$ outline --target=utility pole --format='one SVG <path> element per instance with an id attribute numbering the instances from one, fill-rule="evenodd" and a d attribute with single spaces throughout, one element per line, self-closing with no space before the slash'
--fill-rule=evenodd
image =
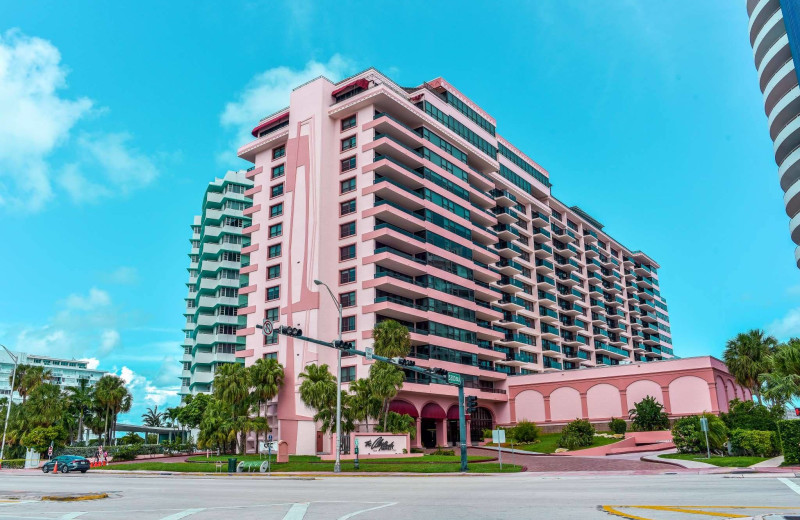
<path id="1" fill-rule="evenodd" d="M 336 407 L 336 449 L 334 469 L 334 473 L 341 473 L 341 462 L 340 458 L 341 452 L 341 363 L 342 351 L 337 349 L 337 369 L 336 376 L 337 384 Z M 337 299 L 328 285 L 322 281 L 314 279 L 314 283 L 319 286 L 320 285 L 324 286 L 333 300 L 338 310 L 338 342 L 341 343 L 342 339 L 342 305 Z"/>
<path id="2" fill-rule="evenodd" d="M 14 367 L 12 371 L 11 387 L 7 404 L 6 416 L 4 426 L 2 440 L 2 444 L 0 444 L 0 465 L 1 467 L 4 455 L 4 449 L 6 438 L 7 427 L 9 422 L 10 410 L 12 405 L 16 371 L 18 364 L 18 357 L 13 355 L 7 347 L 0 344 L 0 345 L 11 358 L 14 362 Z"/>

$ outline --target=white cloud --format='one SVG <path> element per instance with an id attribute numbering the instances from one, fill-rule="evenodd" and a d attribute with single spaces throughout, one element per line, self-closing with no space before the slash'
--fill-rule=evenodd
<path id="1" fill-rule="evenodd" d="M 52 188 L 47 174 L 48 168 L 46 160 L 50 153 L 67 139 L 71 129 L 92 108 L 92 101 L 87 98 L 72 100 L 61 97 L 59 91 L 66 86 L 67 69 L 62 66 L 60 52 L 49 42 L 39 38 L 25 36 L 15 29 L 0 35 L 0 134 L 0 204 L 33 211 L 40 209 L 52 196 Z"/>
<path id="2" fill-rule="evenodd" d="M 123 285 L 131 285 L 135 284 L 139 281 L 139 277 L 137 269 L 133 267 L 121 266 L 104 277 L 106 279 L 111 283 Z"/>
<path id="3" fill-rule="evenodd" d="M 99 359 L 95 358 L 85 358 L 80 360 L 80 361 L 87 362 L 87 368 L 91 370 L 97 369 L 100 363 Z"/>
<path id="4" fill-rule="evenodd" d="M 96 288 L 91 288 L 87 296 L 83 296 L 75 294 L 70 294 L 66 300 L 66 308 L 89 311 L 100 307 L 110 305 L 111 299 L 107 292 Z"/>
<path id="5" fill-rule="evenodd" d="M 792 337 L 800 337 L 800 308 L 796 308 L 791 310 L 783 317 L 774 321 L 767 326 L 767 332 L 772 335 L 776 336 L 780 340 L 786 340 Z"/>
<path id="6" fill-rule="evenodd" d="M 118 375 L 125 381 L 126 386 L 133 396 L 133 402 L 142 408 L 146 406 L 163 406 L 168 400 L 177 398 L 179 389 L 177 384 L 166 386 L 157 386 L 146 377 L 135 372 L 127 366 L 123 366 Z"/>
<path id="7" fill-rule="evenodd" d="M 353 63 L 336 53 L 325 63 L 310 60 L 301 71 L 287 67 L 277 67 L 269 69 L 254 76 L 238 95 L 235 101 L 227 103 L 220 117 L 220 121 L 223 127 L 235 129 L 237 133 L 235 145 L 239 146 L 246 143 L 250 137 L 249 133 L 260 119 L 288 105 L 292 89 L 319 76 L 324 76 L 335 82 L 353 71 Z"/>
<path id="8" fill-rule="evenodd" d="M 99 351 L 103 355 L 110 353 L 113 349 L 119 345 L 120 341 L 120 336 L 119 332 L 113 329 L 107 329 L 102 331 L 101 336 L 101 345 Z"/>
<path id="9" fill-rule="evenodd" d="M 156 375 L 155 382 L 160 385 L 169 386 L 173 385 L 177 382 L 182 371 L 182 365 L 176 357 L 168 355 L 164 357 L 159 368 L 158 374 Z M 176 343 L 173 350 L 177 352 L 179 344 Z"/>

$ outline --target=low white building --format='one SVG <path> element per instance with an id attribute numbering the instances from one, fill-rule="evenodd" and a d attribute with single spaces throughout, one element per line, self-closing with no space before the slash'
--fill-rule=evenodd
<path id="1" fill-rule="evenodd" d="M 87 361 L 72 359 L 64 359 L 19 352 L 13 352 L 18 358 L 19 365 L 25 364 L 42 367 L 50 371 L 52 378 L 51 383 L 60 386 L 63 390 L 71 386 L 78 386 L 78 379 L 86 379 L 92 387 L 106 372 L 89 368 Z M 0 350 L 0 397 L 7 397 L 11 392 L 11 378 L 14 362 L 5 351 Z M 14 402 L 21 402 L 20 396 L 15 392 L 13 398 Z"/>

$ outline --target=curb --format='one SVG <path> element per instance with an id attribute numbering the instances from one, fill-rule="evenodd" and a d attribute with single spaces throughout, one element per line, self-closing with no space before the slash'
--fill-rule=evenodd
<path id="1" fill-rule="evenodd" d="M 645 462 L 658 463 L 673 466 L 685 469 L 701 469 L 699 468 L 690 468 L 681 464 L 673 459 L 663 459 L 656 456 L 642 456 L 639 460 Z"/>

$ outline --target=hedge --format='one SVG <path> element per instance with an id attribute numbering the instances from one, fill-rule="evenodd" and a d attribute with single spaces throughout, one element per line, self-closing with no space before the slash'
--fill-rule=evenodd
<path id="1" fill-rule="evenodd" d="M 576 419 L 565 426 L 562 431 L 557 445 L 568 450 L 574 450 L 581 447 L 591 446 L 593 442 L 595 433 L 595 428 L 588 420 L 582 419 Z"/>
<path id="2" fill-rule="evenodd" d="M 131 457 L 135 458 L 136 455 L 153 455 L 175 453 L 190 453 L 195 451 L 195 445 L 191 443 L 185 443 L 172 446 L 167 446 L 159 444 L 133 444 L 104 446 L 104 450 L 107 451 L 110 457 L 116 456 L 118 452 L 124 457 Z M 82 447 L 80 446 L 68 446 L 54 450 L 54 456 L 63 455 L 74 455 L 89 458 L 94 458 L 97 452 L 97 446 Z"/>
<path id="3" fill-rule="evenodd" d="M 782 446 L 785 462 L 788 464 L 800 464 L 800 420 L 782 420 L 778 422 L 778 429 Z"/>
<path id="4" fill-rule="evenodd" d="M 777 432 L 739 429 L 736 429 L 731 432 L 730 437 L 731 448 L 734 453 L 739 456 L 751 456 L 768 457 L 776 455 L 780 450 Z"/>

